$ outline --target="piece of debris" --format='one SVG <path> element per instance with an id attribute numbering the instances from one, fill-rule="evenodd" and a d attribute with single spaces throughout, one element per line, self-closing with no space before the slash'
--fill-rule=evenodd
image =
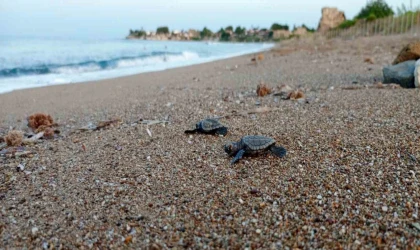
<path id="1" fill-rule="evenodd" d="M 276 96 L 280 96 L 283 99 L 287 99 L 288 94 L 292 91 L 294 90 L 289 86 L 285 84 L 282 85 L 278 87 L 277 86 L 278 91 L 272 95 Z"/>
<path id="2" fill-rule="evenodd" d="M 167 120 L 142 120 L 138 122 L 141 124 L 150 125 L 161 124 L 163 124 L 161 123 L 165 124 L 170 122 Z"/>
<path id="3" fill-rule="evenodd" d="M 12 130 L 8 132 L 8 133 L 4 138 L 5 141 L 8 146 L 14 146 L 12 147 L 20 146 L 22 145 L 24 136 L 23 138 L 24 133 L 21 131 L 16 130 Z"/>
<path id="4" fill-rule="evenodd" d="M 16 167 L 16 169 L 19 173 L 20 170 L 20 172 L 24 171 L 24 165 L 20 164 Z"/>
<path id="5" fill-rule="evenodd" d="M 374 64 L 374 62 L 372 58 L 365 58 L 364 61 L 365 63 Z"/>
<path id="6" fill-rule="evenodd" d="M 287 97 L 287 99 L 293 100 L 297 100 L 305 97 L 304 93 L 300 90 L 296 90 L 291 92 L 290 92 Z"/>
<path id="7" fill-rule="evenodd" d="M 261 61 L 264 60 L 264 55 L 260 53 L 261 54 L 257 54 L 259 55 L 253 57 L 251 60 L 253 62 Z"/>
<path id="8" fill-rule="evenodd" d="M 127 245 L 131 243 L 132 243 L 133 236 L 131 235 L 130 235 L 126 237 L 124 241 L 125 244 Z"/>
<path id="9" fill-rule="evenodd" d="M 256 92 L 258 96 L 263 97 L 267 95 L 272 93 L 271 87 L 270 89 L 266 84 L 262 83 L 261 82 L 258 86 L 257 84 L 257 88 Z"/>
<path id="10" fill-rule="evenodd" d="M 91 123 L 86 126 L 83 127 L 78 129 L 80 131 L 86 131 L 93 130 L 91 131 L 99 130 L 106 127 L 117 125 L 121 123 L 121 119 L 118 118 L 116 119 L 104 121 L 101 121 L 99 122 L 95 125 Z"/>
<path id="11" fill-rule="evenodd" d="M 146 130 L 149 136 L 152 137 L 152 135 L 151 131 L 147 128 Z"/>
<path id="12" fill-rule="evenodd" d="M 370 89 L 374 88 L 381 89 L 398 89 L 402 87 L 398 84 L 393 83 L 385 84 L 381 83 L 383 82 L 378 82 L 371 85 L 353 85 L 343 86 L 342 89 L 345 90 L 349 90 L 366 89 Z"/>
<path id="13" fill-rule="evenodd" d="M 41 128 L 45 129 L 45 128 L 54 126 L 57 124 L 54 124 L 52 117 L 49 115 L 41 113 L 37 113 L 28 117 L 28 127 L 29 127 L 34 131 L 35 131 L 40 128 L 43 129 Z"/>
<path id="14" fill-rule="evenodd" d="M 280 108 L 272 108 L 268 107 L 264 106 L 266 107 L 260 107 L 250 110 L 242 112 L 240 112 L 232 111 L 232 114 L 227 115 L 218 117 L 213 118 L 215 119 L 228 118 L 232 116 L 244 116 L 261 113 L 265 113 L 269 112 L 276 111 L 280 110 Z"/>
<path id="15" fill-rule="evenodd" d="M 33 152 L 28 150 L 24 147 L 9 147 L 11 148 L 7 148 L 0 151 L 0 157 L 6 157 L 10 158 L 17 157 L 29 157 L 33 155 Z"/>
<path id="16" fill-rule="evenodd" d="M 46 132 L 41 132 L 39 133 L 38 133 L 28 138 L 23 139 L 23 144 L 33 144 L 37 142 L 39 142 L 37 141 L 44 137 L 44 133 Z"/>

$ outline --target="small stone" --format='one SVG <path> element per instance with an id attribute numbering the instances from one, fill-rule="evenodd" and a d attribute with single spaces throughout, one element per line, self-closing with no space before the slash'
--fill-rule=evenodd
<path id="1" fill-rule="evenodd" d="M 31 230 L 32 234 L 35 235 L 36 235 L 39 230 L 37 227 L 33 227 Z"/>
<path id="2" fill-rule="evenodd" d="M 317 199 L 321 200 L 323 198 L 322 195 L 318 195 L 317 198 Z"/>
<path id="3" fill-rule="evenodd" d="M 387 206 L 383 206 L 382 209 L 382 211 L 387 212 L 388 211 L 388 207 Z"/>
<path id="4" fill-rule="evenodd" d="M 412 223 L 411 225 L 415 228 L 420 231 L 420 224 L 418 223 Z"/>
<path id="5" fill-rule="evenodd" d="M 245 203 L 244 202 L 240 197 L 239 202 L 241 204 Z"/>
<path id="6" fill-rule="evenodd" d="M 261 230 L 259 229 L 257 229 L 256 232 L 257 234 L 261 234 Z"/>
<path id="7" fill-rule="evenodd" d="M 16 169 L 19 173 L 19 171 L 24 171 L 24 166 L 21 164 L 19 164 Z"/>

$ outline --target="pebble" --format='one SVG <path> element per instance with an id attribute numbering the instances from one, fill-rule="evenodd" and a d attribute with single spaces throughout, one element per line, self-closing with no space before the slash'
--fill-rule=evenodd
<path id="1" fill-rule="evenodd" d="M 261 234 L 261 230 L 259 229 L 257 229 L 256 232 L 257 234 Z"/>
<path id="2" fill-rule="evenodd" d="M 37 234 L 38 230 L 38 228 L 37 227 L 33 227 L 31 230 L 31 231 L 33 235 Z"/>
<path id="3" fill-rule="evenodd" d="M 383 206 L 382 209 L 382 211 L 387 212 L 388 211 L 388 207 L 387 206 Z"/>
<path id="4" fill-rule="evenodd" d="M 321 200 L 323 198 L 322 195 L 318 195 L 317 198 L 317 199 Z"/>

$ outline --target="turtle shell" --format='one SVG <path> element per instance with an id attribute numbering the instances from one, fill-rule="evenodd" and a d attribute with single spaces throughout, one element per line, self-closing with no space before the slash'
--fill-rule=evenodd
<path id="1" fill-rule="evenodd" d="M 272 138 L 263 136 L 253 135 L 251 136 L 246 136 L 242 138 L 242 143 L 245 145 L 250 149 L 254 151 L 258 151 L 266 149 L 276 143 L 276 141 Z"/>
<path id="2" fill-rule="evenodd" d="M 200 129 L 201 129 L 205 132 L 209 132 L 213 130 L 218 129 L 222 127 L 224 127 L 218 120 L 212 119 L 206 119 L 201 121 L 197 124 L 197 128 Z"/>

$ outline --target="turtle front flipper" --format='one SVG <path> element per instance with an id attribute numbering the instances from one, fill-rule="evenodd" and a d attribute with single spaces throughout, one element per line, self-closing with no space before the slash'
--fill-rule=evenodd
<path id="1" fill-rule="evenodd" d="M 228 131 L 227 127 L 220 127 L 222 128 L 218 128 L 215 133 L 217 134 L 215 135 L 219 135 L 226 136 L 228 132 Z"/>
<path id="2" fill-rule="evenodd" d="M 286 157 L 287 151 L 284 147 L 278 146 L 271 146 L 269 150 L 276 156 L 280 158 L 284 157 L 285 155 Z"/>
<path id="3" fill-rule="evenodd" d="M 195 130 L 185 130 L 184 133 L 189 134 L 196 133 L 197 131 L 197 129 L 193 129 Z"/>
<path id="4" fill-rule="evenodd" d="M 242 150 L 238 151 L 238 152 L 234 158 L 231 162 L 231 165 L 233 165 L 242 158 L 245 152 L 245 150 Z"/>

